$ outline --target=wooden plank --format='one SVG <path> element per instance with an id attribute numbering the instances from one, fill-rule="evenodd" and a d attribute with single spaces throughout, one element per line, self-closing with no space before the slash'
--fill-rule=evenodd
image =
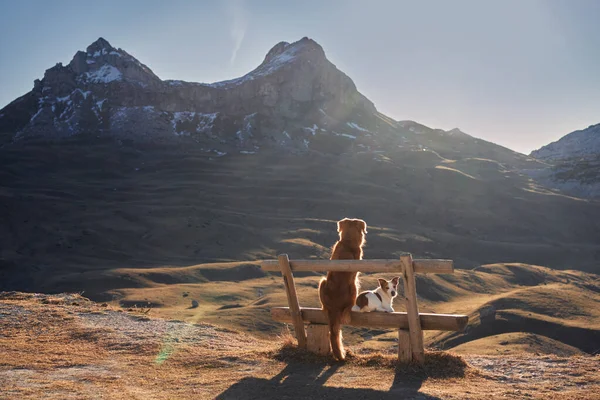
<path id="1" fill-rule="evenodd" d="M 280 268 L 283 278 L 289 305 L 291 311 L 291 315 L 295 330 L 299 348 L 306 348 L 306 334 L 304 325 L 296 292 L 295 284 L 292 272 L 290 267 L 288 255 L 287 254 L 283 254 L 278 257 Z"/>
<path id="2" fill-rule="evenodd" d="M 404 363 L 408 363 L 412 361 L 412 351 L 410 341 L 410 335 L 408 330 L 404 329 L 398 329 L 398 356 L 399 362 Z"/>
<path id="3" fill-rule="evenodd" d="M 453 260 L 437 259 L 413 259 L 413 265 L 415 273 L 430 273 L 441 274 L 454 273 Z"/>
<path id="4" fill-rule="evenodd" d="M 413 358 L 417 363 L 424 363 L 424 355 L 423 334 L 420 321 L 416 292 L 416 285 L 413 267 L 413 260 L 411 254 L 400 256 L 403 268 L 402 276 L 404 283 L 404 294 L 406 301 L 406 308 L 407 312 L 410 338 Z"/>
<path id="5" fill-rule="evenodd" d="M 360 327 L 409 329 L 407 312 L 396 312 L 392 313 L 374 312 L 369 313 L 351 312 L 351 322 L 347 325 Z M 461 331 L 465 328 L 468 322 L 468 316 L 464 315 L 442 314 L 420 313 L 421 330 Z M 323 324 L 328 324 L 327 314 L 319 308 L 301 308 L 301 314 L 304 323 Z M 274 320 L 286 323 L 291 323 L 292 319 L 290 311 L 288 307 L 276 307 L 271 309 L 271 315 Z"/>
<path id="6" fill-rule="evenodd" d="M 320 355 L 326 355 L 330 353 L 329 326 L 320 324 L 310 324 L 306 326 L 307 336 L 307 350 Z"/>
<path id="7" fill-rule="evenodd" d="M 293 272 L 301 272 L 312 271 L 316 272 L 337 271 L 356 271 L 366 273 L 400 273 L 402 270 L 401 260 L 388 260 L 383 259 L 379 260 L 291 260 L 290 265 Z M 421 259 L 413 259 L 415 273 L 434 273 L 439 274 L 454 273 L 453 260 Z M 259 262 L 263 270 L 279 272 L 280 269 L 278 260 L 264 260 Z"/>

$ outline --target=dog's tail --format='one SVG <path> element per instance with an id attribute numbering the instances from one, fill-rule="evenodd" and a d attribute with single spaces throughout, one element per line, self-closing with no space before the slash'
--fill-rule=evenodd
<path id="1" fill-rule="evenodd" d="M 335 357 L 341 361 L 345 360 L 346 353 L 342 342 L 341 321 L 342 315 L 341 310 L 328 310 L 329 324 L 330 336 L 330 340 L 332 351 Z"/>

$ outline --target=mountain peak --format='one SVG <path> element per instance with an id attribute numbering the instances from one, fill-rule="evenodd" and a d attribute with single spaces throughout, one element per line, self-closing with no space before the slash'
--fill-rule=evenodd
<path id="1" fill-rule="evenodd" d="M 236 86 L 250 81 L 254 81 L 271 75 L 276 72 L 280 72 L 287 69 L 294 65 L 298 65 L 299 62 L 305 62 L 312 65 L 315 70 L 329 63 L 321 46 L 310 38 L 304 37 L 298 41 L 291 43 L 283 41 L 278 43 L 270 49 L 262 63 L 257 68 L 245 75 L 239 78 L 208 84 L 210 86 L 220 88 Z"/>
<path id="2" fill-rule="evenodd" d="M 271 60 L 275 57 L 283 52 L 290 45 L 289 42 L 281 41 L 271 48 L 267 54 L 266 54 L 264 62 L 267 62 Z"/>
<path id="3" fill-rule="evenodd" d="M 88 54 L 93 54 L 97 52 L 103 53 L 101 52 L 105 49 L 107 53 L 108 52 L 114 49 L 107 40 L 102 37 L 100 37 L 94 42 L 88 46 L 86 50 Z"/>
<path id="4" fill-rule="evenodd" d="M 448 131 L 445 132 L 451 135 L 465 135 L 465 133 L 459 128 L 457 127 L 452 129 Z"/>
<path id="5" fill-rule="evenodd" d="M 105 38 L 101 37 L 87 47 L 86 52 L 80 51 L 77 52 L 69 64 L 72 71 L 85 80 L 94 83 L 108 83 L 114 81 L 126 80 L 140 84 L 145 85 L 152 83 L 158 83 L 160 80 L 150 69 L 124 50 L 120 48 L 114 48 Z"/>
<path id="6" fill-rule="evenodd" d="M 265 57 L 263 64 L 271 62 L 284 53 L 296 56 L 302 53 L 316 52 L 320 57 L 325 58 L 325 54 L 323 48 L 315 41 L 307 37 L 304 37 L 298 41 L 291 43 L 283 41 L 278 43 L 270 50 Z"/>

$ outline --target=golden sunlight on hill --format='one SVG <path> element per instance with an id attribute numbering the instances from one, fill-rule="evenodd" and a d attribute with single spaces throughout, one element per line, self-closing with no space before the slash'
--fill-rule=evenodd
<path id="1" fill-rule="evenodd" d="M 52 399 L 105 397 L 116 399 L 220 398 L 225 399 L 280 398 L 284 392 L 290 398 L 404 398 L 449 399 L 502 397 L 565 398 L 593 398 L 600 389 L 600 376 L 596 373 L 600 357 L 583 356 L 569 357 L 520 355 L 494 356 L 461 356 L 428 351 L 424 367 L 410 365 L 395 368 L 396 355 L 355 347 L 348 363 L 344 364 L 298 351 L 285 334 L 265 340 L 241 332 L 203 323 L 189 324 L 178 321 L 150 318 L 140 311 L 128 313 L 105 304 L 94 303 L 78 295 L 46 295 L 5 292 L 0 295 L 0 399 Z"/>

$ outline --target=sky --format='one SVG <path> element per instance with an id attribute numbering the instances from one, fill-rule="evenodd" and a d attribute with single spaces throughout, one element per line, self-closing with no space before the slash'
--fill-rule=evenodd
<path id="1" fill-rule="evenodd" d="M 0 108 L 32 89 L 34 79 L 42 78 L 45 70 L 60 62 L 67 64 L 78 50 L 83 50 L 100 36 L 116 47 L 122 48 L 148 66 L 162 79 L 177 79 L 199 82 L 213 82 L 241 76 L 258 66 L 270 48 L 280 41 L 294 42 L 307 35 L 323 47 L 329 60 L 353 79 L 360 92 L 373 101 L 379 111 L 397 120 L 413 120 L 431 127 L 448 130 L 457 127 L 469 134 L 526 153 L 558 139 L 568 133 L 600 122 L 600 1 L 592 0 L 420 0 L 305 0 L 296 2 L 275 0 L 169 1 L 147 0 L 105 1 L 35 0 L 0 0 Z"/>

